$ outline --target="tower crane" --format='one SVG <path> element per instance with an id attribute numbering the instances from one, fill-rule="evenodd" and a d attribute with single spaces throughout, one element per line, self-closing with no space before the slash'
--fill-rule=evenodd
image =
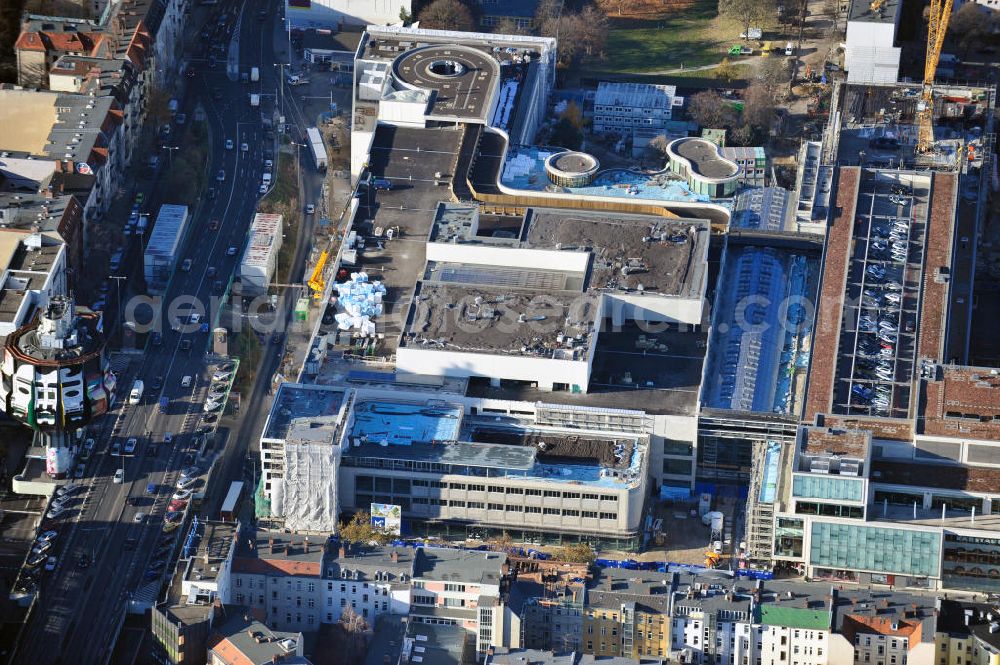
<path id="1" fill-rule="evenodd" d="M 954 0 L 931 0 L 930 7 L 923 87 L 921 99 L 918 105 L 918 131 L 917 152 L 921 154 L 929 152 L 932 148 L 934 140 L 933 129 L 933 113 L 934 109 L 933 92 L 933 85 L 936 72 L 949 22 Z"/>

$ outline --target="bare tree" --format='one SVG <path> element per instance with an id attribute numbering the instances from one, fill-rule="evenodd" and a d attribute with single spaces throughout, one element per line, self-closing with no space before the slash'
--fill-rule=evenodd
<path id="1" fill-rule="evenodd" d="M 531 31 L 526 28 L 522 27 L 514 20 L 510 18 L 504 18 L 495 26 L 493 32 L 501 34 L 522 35 L 529 35 Z"/>
<path id="2" fill-rule="evenodd" d="M 471 12 L 468 7 L 459 0 L 434 0 L 420 12 L 419 17 L 421 27 L 436 29 L 462 31 L 471 31 L 475 29 L 476 25 Z"/>
<path id="3" fill-rule="evenodd" d="M 743 33 L 749 38 L 750 27 L 759 27 L 763 21 L 775 15 L 776 11 L 776 5 L 775 0 L 720 0 L 719 9 L 721 14 L 736 21 L 740 24 Z"/>
<path id="4" fill-rule="evenodd" d="M 346 634 L 345 659 L 341 662 L 354 663 L 363 661 L 367 648 L 367 634 L 371 629 L 366 620 L 350 607 L 345 607 L 341 615 L 340 622 Z"/>
<path id="5" fill-rule="evenodd" d="M 733 108 L 721 94 L 714 90 L 707 90 L 694 94 L 688 101 L 688 116 L 702 127 L 713 128 L 731 127 L 737 122 L 736 114 Z"/>

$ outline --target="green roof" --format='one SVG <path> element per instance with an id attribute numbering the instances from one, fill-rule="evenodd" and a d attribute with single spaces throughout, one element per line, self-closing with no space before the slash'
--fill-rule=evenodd
<path id="1" fill-rule="evenodd" d="M 824 630 L 830 628 L 830 616 L 827 610 L 813 610 L 801 608 L 785 607 L 768 603 L 759 606 L 759 622 L 763 624 L 803 629 Z"/>

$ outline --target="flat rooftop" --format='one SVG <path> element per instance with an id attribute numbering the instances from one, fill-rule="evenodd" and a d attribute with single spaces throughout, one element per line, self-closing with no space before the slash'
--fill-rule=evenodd
<path id="1" fill-rule="evenodd" d="M 802 433 L 799 446 L 800 451 L 805 454 L 818 456 L 831 455 L 855 458 L 862 460 L 866 459 L 871 439 L 871 432 L 857 429 L 844 429 L 810 426 L 802 427 Z"/>
<path id="2" fill-rule="evenodd" d="M 396 78 L 407 86 L 432 92 L 430 115 L 445 118 L 485 121 L 500 74 L 500 65 L 492 55 L 473 47 L 452 44 L 448 45 L 429 45 L 410 50 L 399 56 L 393 63 L 393 72 Z"/>
<path id="3" fill-rule="evenodd" d="M 855 21 L 884 23 L 895 23 L 902 4 L 902 0 L 884 0 L 879 11 L 873 11 L 871 8 L 873 3 L 869 0 L 851 0 L 848 12 L 848 21 Z"/>
<path id="4" fill-rule="evenodd" d="M 329 418 L 339 414 L 345 395 L 343 390 L 321 386 L 286 383 L 282 383 L 279 387 L 274 399 L 269 417 L 262 438 L 282 440 L 287 437 L 292 423 L 297 420 L 315 418 Z"/>
<path id="5" fill-rule="evenodd" d="M 642 286 L 643 292 L 667 296 L 700 297 L 705 268 L 703 261 L 705 245 L 709 240 L 708 224 L 700 220 L 670 220 L 648 215 L 602 212 L 568 211 L 545 208 L 531 208 L 526 214 L 523 246 L 536 249 L 589 250 L 593 255 L 589 288 L 633 291 Z"/>
<path id="6" fill-rule="evenodd" d="M 423 282 L 418 287 L 415 304 L 408 319 L 403 346 L 453 352 L 499 354 L 582 361 L 587 358 L 600 307 L 600 296 L 595 294 L 579 294 L 537 291 L 533 292 L 441 285 Z"/>
<path id="7" fill-rule="evenodd" d="M 932 376 L 921 379 L 922 395 L 920 401 L 921 407 L 917 422 L 917 432 L 923 434 L 995 441 L 1000 439 L 1000 377 L 996 369 L 952 366 L 939 366 L 931 370 Z"/>
<path id="8" fill-rule="evenodd" d="M 628 322 L 612 333 L 599 334 L 591 371 L 591 379 L 585 394 L 541 390 L 528 385 L 504 382 L 498 388 L 485 381 L 469 381 L 468 395 L 477 397 L 606 408 L 641 409 L 651 414 L 696 415 L 706 346 L 706 334 L 701 331 L 668 330 L 653 332 L 642 329 L 633 322 Z"/>
<path id="9" fill-rule="evenodd" d="M 707 140 L 695 137 L 675 140 L 671 145 L 671 149 L 678 155 L 689 161 L 693 170 L 698 174 L 704 177 L 714 179 L 728 178 L 737 174 L 739 170 L 739 166 L 721 155 L 717 145 Z"/>

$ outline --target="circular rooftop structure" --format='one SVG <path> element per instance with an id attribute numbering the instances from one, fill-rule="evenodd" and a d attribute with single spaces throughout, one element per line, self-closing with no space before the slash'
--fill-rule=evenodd
<path id="1" fill-rule="evenodd" d="M 397 57 L 393 63 L 393 72 L 396 80 L 411 89 L 432 91 L 434 96 L 431 114 L 467 120 L 484 119 L 492 99 L 492 94 L 500 75 L 499 63 L 491 54 L 468 46 L 450 45 L 432 45 L 409 50 Z"/>
<path id="2" fill-rule="evenodd" d="M 566 151 L 553 154 L 546 159 L 544 164 L 545 170 L 551 182 L 564 187 L 582 187 L 591 184 L 599 171 L 600 163 L 595 157 L 587 153 L 576 151 Z"/>
<path id="3" fill-rule="evenodd" d="M 684 177 L 692 190 L 696 193 L 709 195 L 714 198 L 730 196 L 736 192 L 741 168 L 737 163 L 723 156 L 718 145 L 703 138 L 688 137 L 677 139 L 668 144 L 667 149 L 670 170 Z"/>

